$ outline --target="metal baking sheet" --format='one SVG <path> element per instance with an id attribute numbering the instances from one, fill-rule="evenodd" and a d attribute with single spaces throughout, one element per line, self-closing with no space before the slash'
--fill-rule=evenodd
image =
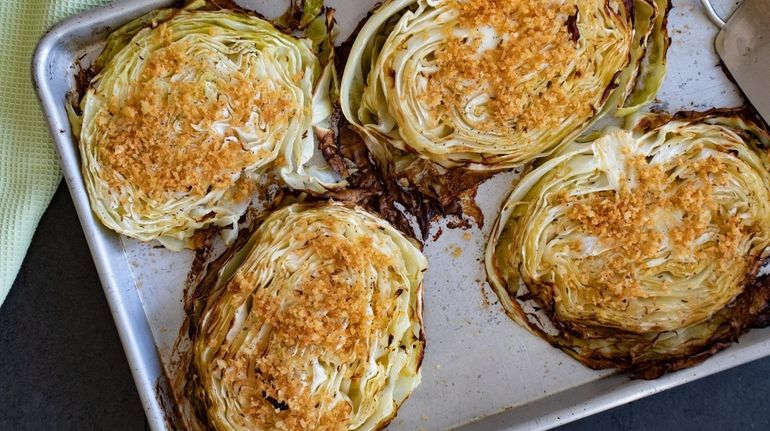
<path id="1" fill-rule="evenodd" d="M 443 226 L 443 234 L 424 248 L 430 263 L 425 286 L 425 316 L 427 347 L 421 384 L 401 409 L 390 430 L 495 430 L 546 429 L 562 424 L 770 354 L 770 330 L 753 330 L 737 344 L 697 366 L 650 381 L 635 381 L 619 374 L 591 371 L 516 325 L 503 312 L 485 279 L 482 249 L 501 202 L 510 190 L 513 173 L 496 176 L 482 186 L 477 196 L 487 222 L 483 229 L 453 230 Z M 172 253 L 154 244 L 141 243 L 112 233 L 101 225 L 91 212 L 80 171 L 79 159 L 64 107 L 66 94 L 74 88 L 76 72 L 99 52 L 108 33 L 119 25 L 150 10 L 169 5 L 174 0 L 124 0 L 63 21 L 43 37 L 33 58 L 33 78 L 61 161 L 61 165 L 87 239 L 151 427 L 155 430 L 170 429 L 166 414 L 171 408 L 165 376 L 171 364 L 173 345 L 183 320 L 182 297 L 193 254 L 189 252 Z M 669 73 L 654 108 L 672 111 L 738 106 L 744 103 L 739 92 L 722 73 L 712 44 L 717 31 L 703 12 L 698 0 L 674 0 L 668 23 L 673 43 L 668 55 Z M 377 0 L 326 0 L 329 5 L 336 8 L 343 40 Z M 287 6 L 285 1 L 253 0 L 241 3 L 271 17 Z M 714 6 L 726 16 L 734 5 L 732 0 L 718 0 Z"/>

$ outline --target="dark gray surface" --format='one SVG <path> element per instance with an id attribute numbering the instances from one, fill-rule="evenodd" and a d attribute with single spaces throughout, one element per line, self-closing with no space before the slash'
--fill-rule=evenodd
<path id="1" fill-rule="evenodd" d="M 0 309 L 0 430 L 145 430 L 144 414 L 95 269 L 66 186 L 62 184 L 42 219 L 20 272 L 5 302 Z"/>
<path id="2" fill-rule="evenodd" d="M 144 415 L 95 270 L 66 187 L 61 185 L 42 220 L 16 282 L 0 311 L 0 430 L 117 430 L 140 431 L 145 429 Z M 770 359 L 763 359 L 565 426 L 563 430 L 736 430 L 770 430 L 770 396 L 765 385 L 770 382 Z"/>

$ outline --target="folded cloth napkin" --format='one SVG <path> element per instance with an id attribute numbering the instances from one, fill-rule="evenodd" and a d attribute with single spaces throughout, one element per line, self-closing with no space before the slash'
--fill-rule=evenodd
<path id="1" fill-rule="evenodd" d="M 104 3 L 109 0 L 0 0 L 0 306 L 4 300 L 17 274 L 36 227 L 60 180 L 60 172 L 47 127 L 44 122 L 32 86 L 30 74 L 31 57 L 35 46 L 45 29 L 67 16 Z"/>

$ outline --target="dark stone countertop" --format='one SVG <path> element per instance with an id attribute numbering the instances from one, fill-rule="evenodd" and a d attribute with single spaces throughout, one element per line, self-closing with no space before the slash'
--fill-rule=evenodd
<path id="1" fill-rule="evenodd" d="M 147 424 L 101 287 L 66 187 L 61 185 L 42 220 L 19 275 L 7 299 L 0 309 L 0 430 L 144 430 Z M 770 382 L 770 358 L 751 363 L 582 420 L 565 426 L 562 430 L 732 430 L 770 430 L 770 401 L 765 384 Z"/>

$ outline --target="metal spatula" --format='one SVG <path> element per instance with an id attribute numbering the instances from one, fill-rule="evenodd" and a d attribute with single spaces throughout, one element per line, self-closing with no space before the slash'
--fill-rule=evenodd
<path id="1" fill-rule="evenodd" d="M 715 41 L 716 50 L 737 84 L 743 91 L 746 96 L 766 122 L 770 123 L 770 0 L 744 0 L 734 13 L 726 22 L 716 13 L 709 0 L 701 0 L 706 9 L 709 16 L 721 29 Z"/>

